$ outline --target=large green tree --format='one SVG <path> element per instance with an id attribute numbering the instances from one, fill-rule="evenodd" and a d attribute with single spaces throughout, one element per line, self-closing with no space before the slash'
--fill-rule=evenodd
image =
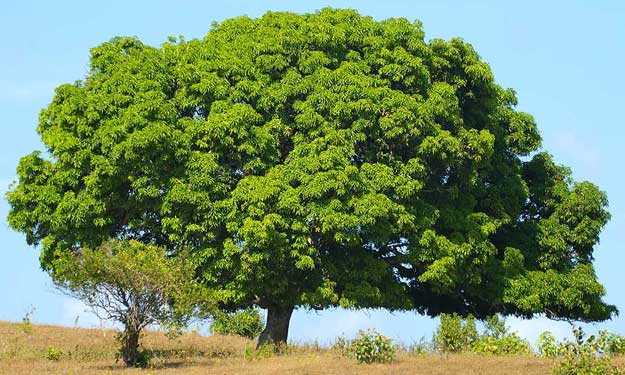
<path id="1" fill-rule="evenodd" d="M 483 317 L 497 313 L 597 321 L 609 318 L 617 309 L 601 300 L 605 292 L 593 270 L 593 249 L 608 218 L 606 195 L 590 182 L 573 183 L 569 169 L 556 164 L 548 153 L 541 151 L 541 139 L 532 115 L 517 111 L 515 93 L 496 84 L 488 64 L 462 39 L 425 41 L 421 25 L 400 18 L 380 22 L 351 10 L 325 9 L 314 14 L 268 13 L 257 19 L 241 17 L 215 24 L 203 40 L 172 40 L 155 49 L 132 38 L 116 38 L 92 50 L 87 79 L 58 87 L 52 103 L 42 111 L 38 130 L 47 150 L 23 157 L 18 168 L 19 181 L 7 195 L 10 205 L 9 224 L 26 235 L 29 244 L 42 244 L 41 264 L 54 275 L 55 259 L 64 252 L 83 246 L 96 247 L 111 236 L 167 246 L 173 255 L 179 247 L 194 248 L 196 277 L 215 290 L 223 308 L 233 310 L 253 305 L 268 309 L 268 320 L 259 343 L 286 341 L 290 316 L 295 307 L 319 309 L 334 306 L 417 311 L 431 315 L 453 312 Z"/>

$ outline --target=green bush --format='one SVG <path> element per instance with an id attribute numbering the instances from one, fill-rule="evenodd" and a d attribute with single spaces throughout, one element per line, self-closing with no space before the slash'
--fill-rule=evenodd
<path id="1" fill-rule="evenodd" d="M 135 366 L 141 368 L 146 368 L 151 367 L 153 358 L 154 358 L 154 354 L 150 351 L 145 350 L 139 352 L 136 359 Z"/>
<path id="2" fill-rule="evenodd" d="M 247 309 L 232 313 L 220 313 L 215 316 L 210 328 L 211 333 L 226 335 L 236 335 L 253 339 L 259 336 L 264 327 L 262 314 L 256 309 Z"/>
<path id="3" fill-rule="evenodd" d="M 278 345 L 267 343 L 256 349 L 254 346 L 246 344 L 244 354 L 244 358 L 248 360 L 259 360 L 266 359 L 271 357 L 275 354 L 280 354 L 286 350 L 286 348 Z"/>
<path id="4" fill-rule="evenodd" d="M 441 352 L 455 352 L 468 351 L 472 349 L 474 344 L 478 338 L 478 335 L 475 323 L 475 319 L 470 315 L 465 319 L 455 313 L 453 314 L 441 314 L 440 319 L 440 323 L 435 333 L 434 338 L 435 348 Z"/>
<path id="5" fill-rule="evenodd" d="M 596 356 L 588 353 L 584 353 L 580 355 L 571 357 L 567 356 L 556 366 L 552 370 L 552 375 L 620 375 L 625 374 L 625 372 L 612 364 L 610 356 Z"/>
<path id="6" fill-rule="evenodd" d="M 47 360 L 53 361 L 57 361 L 60 360 L 64 353 L 65 352 L 61 349 L 55 348 L 53 346 L 49 346 L 47 349 L 46 354 L 45 356 Z"/>
<path id="7" fill-rule="evenodd" d="M 530 354 L 531 350 L 530 343 L 520 337 L 514 332 L 510 333 L 507 328 L 505 319 L 494 315 L 485 321 L 485 331 L 473 344 L 473 351 L 477 353 L 484 354 L 504 355 L 509 354 Z"/>
<path id="8" fill-rule="evenodd" d="M 392 344 L 392 339 L 388 338 L 374 330 L 371 329 L 366 331 L 360 330 L 357 337 L 350 343 L 351 352 L 356 360 L 360 363 L 388 363 L 394 360 L 397 349 L 397 347 Z"/>
<path id="9" fill-rule="evenodd" d="M 485 337 L 481 338 L 474 344 L 473 351 L 482 354 L 504 355 L 519 354 L 530 354 L 532 351 L 528 342 L 520 337 L 515 333 L 511 333 L 502 338 L 499 339 L 491 337 Z"/>
<path id="10" fill-rule="evenodd" d="M 604 330 L 599 332 L 599 337 L 598 339 L 602 349 L 605 353 L 613 355 L 625 354 L 625 337 L 617 334 L 609 332 Z"/>
<path id="11" fill-rule="evenodd" d="M 550 331 L 546 331 L 540 334 L 538 343 L 537 348 L 539 355 L 546 358 L 555 358 L 560 356 L 562 352 L 561 345 Z"/>
<path id="12" fill-rule="evenodd" d="M 606 348 L 605 343 L 601 337 L 597 338 L 593 335 L 586 339 L 583 330 L 579 327 L 574 327 L 574 333 L 575 341 L 566 341 L 561 347 L 563 359 L 552 370 L 552 375 L 620 375 L 625 374 L 625 372 L 612 364 L 610 353 L 605 351 Z"/>

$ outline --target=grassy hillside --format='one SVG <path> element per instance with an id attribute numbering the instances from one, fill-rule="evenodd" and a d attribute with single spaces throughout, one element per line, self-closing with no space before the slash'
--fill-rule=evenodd
<path id="1" fill-rule="evenodd" d="M 258 360 L 245 359 L 246 347 L 254 346 L 254 342 L 238 337 L 214 336 L 206 337 L 190 333 L 170 341 L 162 332 L 148 332 L 143 339 L 143 347 L 154 351 L 153 367 L 146 370 L 124 368 L 121 362 L 116 362 L 115 331 L 110 330 L 71 328 L 42 325 L 32 325 L 32 333 L 25 333 L 23 324 L 0 322 L 0 374 L 20 375 L 25 374 L 124 374 L 253 374 L 257 375 L 282 373 L 313 374 L 477 374 L 481 375 L 520 374 L 548 374 L 553 361 L 534 357 L 459 355 L 417 355 L 401 352 L 394 363 L 386 365 L 358 365 L 354 360 L 342 357 L 331 350 L 309 345 L 295 346 L 289 354 Z M 49 346 L 64 351 L 58 362 L 46 358 Z"/>

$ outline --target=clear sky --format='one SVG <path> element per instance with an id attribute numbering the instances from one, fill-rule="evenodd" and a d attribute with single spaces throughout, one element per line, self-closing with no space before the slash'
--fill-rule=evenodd
<path id="1" fill-rule="evenodd" d="M 43 147 L 35 130 L 40 109 L 48 104 L 57 85 L 84 78 L 88 68 L 89 49 L 117 35 L 137 36 L 147 44 L 160 45 L 169 36 L 184 35 L 187 39 L 203 37 L 212 22 L 241 15 L 259 16 L 268 10 L 279 11 L 312 12 L 323 7 L 354 8 L 377 19 L 400 17 L 422 20 L 427 39 L 460 36 L 473 45 L 483 59 L 489 63 L 499 84 L 517 90 L 520 109 L 535 115 L 544 140 L 543 145 L 561 163 L 572 167 L 575 179 L 592 181 L 608 193 L 612 218 L 601 236 L 601 242 L 595 252 L 598 277 L 607 289 L 607 301 L 617 305 L 625 315 L 625 253 L 622 248 L 625 241 L 625 159 L 622 154 L 625 143 L 625 71 L 625 2 L 619 1 L 429 1 L 416 0 L 352 1 L 127 1 L 88 2 L 84 1 L 24 1 L 2 1 L 0 15 L 0 116 L 0 189 L 3 195 L 15 175 L 15 168 L 20 157 Z M 0 320 L 20 321 L 30 307 L 35 307 L 34 322 L 73 325 L 79 315 L 78 324 L 85 326 L 99 325 L 96 319 L 86 313 L 81 305 L 55 292 L 47 275 L 39 269 L 38 250 L 27 246 L 23 235 L 11 231 L 6 223 L 7 203 L 3 198 L 0 203 Z M 316 339 L 325 344 L 340 334 L 352 335 L 360 328 L 372 327 L 407 343 L 432 334 L 436 321 L 412 313 L 390 314 L 383 311 L 357 312 L 335 310 L 319 313 L 300 310 L 294 314 L 290 339 L 301 341 Z M 544 319 L 521 321 L 509 321 L 519 333 L 533 341 L 541 331 L 548 328 L 561 336 L 570 330 L 566 323 L 553 323 Z M 625 316 L 588 329 L 609 329 L 625 335 Z"/>

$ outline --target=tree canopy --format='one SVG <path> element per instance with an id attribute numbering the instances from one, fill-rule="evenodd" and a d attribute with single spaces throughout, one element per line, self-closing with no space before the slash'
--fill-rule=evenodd
<path id="1" fill-rule="evenodd" d="M 167 246 L 173 256 L 180 247 L 193 249 L 197 278 L 215 290 L 224 308 L 233 310 L 255 305 L 268 309 L 268 321 L 279 315 L 288 322 L 280 335 L 270 333 L 268 339 L 284 340 L 293 306 L 320 309 L 333 306 L 417 311 L 431 315 L 449 312 L 485 317 L 498 312 L 529 317 L 540 312 L 552 317 L 591 321 L 608 319 L 617 309 L 603 302 L 604 288 L 597 280 L 592 264 L 594 247 L 608 218 L 606 195 L 590 182 L 572 182 L 570 169 L 557 164 L 541 147 L 541 139 L 532 115 L 516 110 L 515 91 L 498 86 L 487 63 L 463 39 L 425 41 L 421 24 L 400 18 L 377 21 L 351 10 L 324 9 L 314 14 L 268 13 L 257 19 L 241 17 L 216 23 L 202 40 L 171 39 L 156 49 L 134 38 L 116 38 L 91 50 L 90 70 L 85 80 L 59 86 L 50 105 L 42 111 L 38 129 L 47 152 L 34 152 L 21 160 L 18 170 L 19 181 L 7 195 L 10 205 L 9 224 L 26 235 L 29 244 L 41 244 L 43 268 L 54 273 L 56 257 L 82 245 L 96 247 L 111 236 Z"/>

